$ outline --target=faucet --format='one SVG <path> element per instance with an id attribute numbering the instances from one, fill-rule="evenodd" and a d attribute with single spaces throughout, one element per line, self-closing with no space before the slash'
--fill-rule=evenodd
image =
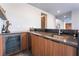
<path id="1" fill-rule="evenodd" d="M 74 39 L 76 39 L 76 29 L 75 32 L 73 36 L 74 36 Z"/>
<path id="2" fill-rule="evenodd" d="M 59 35 L 61 34 L 61 29 L 59 28 L 58 36 Z"/>
<path id="3" fill-rule="evenodd" d="M 60 24 L 57 25 L 58 29 L 58 35 L 62 34 L 61 33 Z"/>

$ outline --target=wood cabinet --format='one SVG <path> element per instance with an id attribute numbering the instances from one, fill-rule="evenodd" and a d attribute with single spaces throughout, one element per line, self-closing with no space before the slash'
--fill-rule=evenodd
<path id="1" fill-rule="evenodd" d="M 27 33 L 26 32 L 22 32 L 22 36 L 21 34 L 22 38 L 22 50 L 28 49 L 27 48 L 28 43 L 27 40 Z"/>
<path id="2" fill-rule="evenodd" d="M 32 41 L 31 39 L 32 45 L 32 55 L 39 56 L 46 54 L 45 53 L 45 40 L 41 38 L 40 40 L 40 37 L 35 35 L 31 35 L 31 37 Z"/>
<path id="3" fill-rule="evenodd" d="M 49 39 L 43 38 L 43 37 L 32 34 L 31 35 L 31 41 L 32 45 L 31 43 L 32 49 L 32 55 L 37 56 L 72 56 L 76 55 L 76 48 L 72 47 L 73 46 L 64 45 L 64 44 L 52 41 Z"/>
<path id="4" fill-rule="evenodd" d="M 4 51 L 3 44 L 3 39 L 2 41 L 3 38 L 1 34 L 0 36 L 0 56 L 3 55 L 3 49 Z"/>
<path id="5" fill-rule="evenodd" d="M 48 46 L 48 55 L 59 56 L 75 56 L 76 54 L 76 48 L 75 48 L 71 46 L 65 45 L 61 43 L 53 42 L 55 41 L 48 40 L 47 44 Z"/>

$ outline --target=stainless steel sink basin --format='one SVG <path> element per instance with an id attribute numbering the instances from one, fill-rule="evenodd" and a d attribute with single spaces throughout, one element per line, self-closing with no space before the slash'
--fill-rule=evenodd
<path id="1" fill-rule="evenodd" d="M 58 40 L 63 40 L 65 42 L 70 41 L 74 41 L 75 43 L 76 39 L 72 39 L 74 38 L 72 36 L 62 35 L 53 35 L 53 39 L 54 38 Z"/>
<path id="2" fill-rule="evenodd" d="M 52 36 L 57 35 L 57 33 L 51 33 L 49 34 L 45 34 L 48 36 L 54 37 Z"/>
<path id="3" fill-rule="evenodd" d="M 53 37 L 60 39 L 64 39 L 64 37 L 59 35 L 53 35 Z"/>

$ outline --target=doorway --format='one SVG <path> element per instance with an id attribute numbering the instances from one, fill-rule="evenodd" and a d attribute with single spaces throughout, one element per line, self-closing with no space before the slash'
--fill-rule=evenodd
<path id="1" fill-rule="evenodd" d="M 72 23 L 66 23 L 65 25 L 65 29 L 72 29 Z"/>
<path id="2" fill-rule="evenodd" d="M 41 28 L 42 30 L 46 29 L 47 25 L 47 14 L 43 13 L 41 13 Z"/>

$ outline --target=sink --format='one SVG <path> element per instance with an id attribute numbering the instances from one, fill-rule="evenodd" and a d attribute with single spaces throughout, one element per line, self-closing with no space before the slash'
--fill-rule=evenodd
<path id="1" fill-rule="evenodd" d="M 60 39 L 64 39 L 64 37 L 59 35 L 53 35 L 54 38 Z"/>
<path id="2" fill-rule="evenodd" d="M 53 35 L 53 38 L 59 41 L 63 42 L 67 42 L 67 38 L 66 40 L 63 36 L 57 35 Z"/>
<path id="3" fill-rule="evenodd" d="M 57 35 L 57 33 L 51 33 L 49 34 L 45 34 L 52 37 L 55 35 Z"/>
<path id="4" fill-rule="evenodd" d="M 53 34 L 52 33 L 48 33 L 45 35 L 49 36 L 53 36 Z"/>
<path id="5" fill-rule="evenodd" d="M 72 39 L 74 38 L 72 36 L 64 35 L 53 35 L 53 39 L 54 38 L 58 40 L 63 40 L 64 42 L 68 41 L 72 41 L 76 42 L 76 39 Z"/>

